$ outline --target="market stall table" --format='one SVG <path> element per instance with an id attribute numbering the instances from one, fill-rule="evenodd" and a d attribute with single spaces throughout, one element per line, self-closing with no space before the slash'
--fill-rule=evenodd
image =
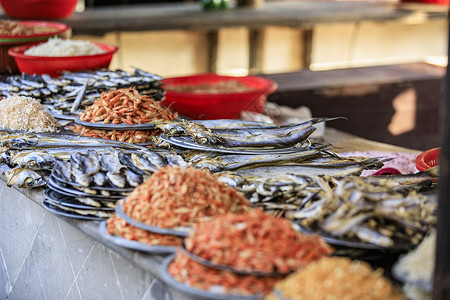
<path id="1" fill-rule="evenodd" d="M 6 288 L 0 289 L 0 298 L 21 299 L 161 299 L 191 299 L 187 295 L 170 288 L 161 281 L 160 267 L 164 256 L 145 254 L 120 247 L 106 239 L 99 233 L 99 221 L 86 221 L 57 216 L 46 211 L 42 206 L 44 198 L 42 189 L 29 190 L 7 187 L 3 179 L 1 185 L 0 216 L 2 220 L 0 224 L 0 280 Z M 327 128 L 324 139 L 337 147 L 339 152 L 368 150 L 419 153 L 418 151 L 371 141 L 341 132 L 332 128 Z"/>

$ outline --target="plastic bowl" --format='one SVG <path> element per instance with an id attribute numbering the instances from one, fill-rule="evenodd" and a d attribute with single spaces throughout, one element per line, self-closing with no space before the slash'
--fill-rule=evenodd
<path id="1" fill-rule="evenodd" d="M 65 24 L 56 22 L 34 21 L 20 21 L 19 23 L 37 28 L 42 32 L 30 35 L 0 35 L 0 72 L 3 74 L 18 74 L 19 70 L 17 65 L 15 59 L 8 54 L 9 49 L 22 45 L 27 45 L 31 43 L 41 42 L 45 42 L 51 37 L 56 36 L 62 38 L 71 38 L 71 28 Z"/>
<path id="2" fill-rule="evenodd" d="M 69 17 L 74 11 L 78 0 L 0 0 L 0 4 L 2 5 L 3 9 L 7 15 L 13 18 L 24 19 L 61 19 Z"/>
<path id="3" fill-rule="evenodd" d="M 262 112 L 267 100 L 267 96 L 275 91 L 279 85 L 275 82 L 268 79 L 256 76 L 246 76 L 242 77 L 228 76 L 224 76 L 216 74 L 200 74 L 190 76 L 166 78 L 162 80 L 163 86 L 189 85 L 194 87 L 203 84 L 209 84 L 213 85 L 223 81 L 237 80 L 250 88 L 248 91 L 238 92 L 229 91 L 229 92 L 217 94 L 207 93 L 198 93 L 178 92 L 165 88 L 165 98 L 160 104 L 168 107 L 184 116 L 197 120 L 202 119 L 234 119 L 239 118 L 242 111 Z"/>
<path id="4" fill-rule="evenodd" d="M 71 71 L 69 72 L 84 70 L 91 70 L 104 68 L 108 68 L 114 54 L 118 51 L 118 47 L 109 44 L 93 43 L 106 51 L 105 53 L 93 55 L 74 56 L 62 57 L 50 57 L 25 55 L 24 52 L 29 48 L 40 43 L 35 44 L 20 46 L 9 49 L 8 53 L 15 58 L 16 62 L 21 73 L 36 74 L 40 75 L 47 74 L 53 77 L 59 76 L 64 71 Z"/>
<path id="5" fill-rule="evenodd" d="M 436 148 L 430 149 L 421 153 L 416 157 L 415 161 L 416 167 L 418 171 L 423 171 L 433 167 L 439 165 L 440 161 L 440 153 L 441 149 L 442 148 L 438 147 Z"/>

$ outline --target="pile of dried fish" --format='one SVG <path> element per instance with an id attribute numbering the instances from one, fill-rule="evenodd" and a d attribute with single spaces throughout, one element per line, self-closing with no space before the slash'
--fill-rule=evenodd
<path id="1" fill-rule="evenodd" d="M 68 161 L 71 157 L 77 153 L 85 153 L 94 149 L 100 150 L 116 148 L 113 153 L 123 153 L 118 149 L 129 150 L 136 150 L 135 152 L 125 155 L 121 155 L 122 159 L 122 167 L 130 168 L 139 173 L 136 168 L 142 170 L 152 169 L 169 164 L 176 165 L 186 165 L 183 159 L 178 155 L 169 151 L 150 151 L 146 148 L 131 144 L 94 138 L 80 137 L 72 134 L 54 133 L 31 133 L 15 131 L 6 131 L 2 130 L 0 133 L 0 161 L 9 186 L 14 185 L 19 187 L 28 188 L 36 187 L 45 185 L 49 174 L 57 160 Z M 128 159 L 128 166 L 124 161 Z"/>
<path id="2" fill-rule="evenodd" d="M 427 192 L 435 187 L 434 178 L 425 173 L 407 175 L 362 177 L 352 176 L 339 177 L 323 176 L 313 176 L 287 173 L 283 176 L 270 178 L 264 175 L 244 177 L 234 172 L 216 173 L 220 181 L 227 183 L 243 193 L 252 203 L 254 207 L 258 207 L 274 215 L 290 219 L 299 229 L 317 233 L 330 238 L 326 241 L 341 245 L 355 245 L 368 244 L 376 248 L 388 248 L 393 247 L 408 248 L 420 241 L 423 236 L 436 221 L 435 211 L 436 205 L 435 199 L 430 195 L 425 196 L 422 192 Z"/>
<path id="3" fill-rule="evenodd" d="M 314 177 L 314 182 L 322 189 L 316 195 L 301 202 L 296 210 L 285 212 L 286 217 L 303 229 L 321 234 L 333 242 L 348 241 L 348 245 L 355 245 L 359 244 L 372 245 L 374 249 L 387 248 L 406 249 L 418 244 L 436 221 L 436 211 L 437 203 L 433 198 L 417 192 L 416 189 L 421 186 L 417 181 L 412 184 L 401 184 L 397 181 L 378 177 L 368 177 L 364 178 L 353 176 L 338 178 L 327 176 Z M 424 180 L 421 184 L 430 185 L 430 180 Z"/>
<path id="4" fill-rule="evenodd" d="M 215 148 L 220 147 L 237 150 L 254 149 L 264 150 L 286 148 L 301 144 L 316 130 L 315 124 L 335 119 L 333 118 L 313 118 L 311 120 L 297 124 L 285 125 L 271 125 L 263 126 L 260 124 L 253 126 L 234 127 L 226 126 L 211 128 L 208 127 L 208 123 L 192 122 L 185 120 L 181 120 L 177 122 L 167 122 L 155 125 L 165 133 L 169 144 L 173 140 L 177 141 L 176 137 L 183 137 L 196 144 Z"/>
<path id="5" fill-rule="evenodd" d="M 161 100 L 164 96 L 164 92 L 161 81 L 162 78 L 154 74 L 138 69 L 132 74 L 128 72 L 120 70 L 114 70 L 103 69 L 99 70 L 91 71 L 68 72 L 57 78 L 52 78 L 45 74 L 41 76 L 26 74 L 11 76 L 5 76 L 0 79 L 0 96 L 5 97 L 9 95 L 27 96 L 40 99 L 43 105 L 47 107 L 51 112 L 62 114 L 77 114 L 81 112 L 85 106 L 92 104 L 105 91 L 133 86 L 142 94 L 150 96 L 157 100 Z"/>
<path id="6" fill-rule="evenodd" d="M 48 181 L 47 199 L 52 206 L 56 206 L 60 210 L 73 212 L 82 216 L 96 216 L 100 218 L 107 218 L 112 216 L 116 201 L 124 198 L 130 193 L 148 177 L 159 168 L 169 164 L 165 156 L 154 152 L 137 151 L 129 152 L 112 148 L 104 150 L 87 150 L 87 152 L 73 152 L 67 161 L 58 160 Z M 73 210 L 74 202 L 78 202 L 77 210 Z M 61 195 L 65 195 L 64 199 Z"/>

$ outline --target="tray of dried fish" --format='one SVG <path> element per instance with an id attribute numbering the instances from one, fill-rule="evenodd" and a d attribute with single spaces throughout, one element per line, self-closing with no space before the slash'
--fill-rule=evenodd
<path id="1" fill-rule="evenodd" d="M 113 124 L 109 123 L 107 124 L 99 122 L 97 123 L 89 122 L 80 120 L 80 119 L 81 118 L 77 117 L 73 119 L 74 123 L 90 128 L 109 130 L 142 130 L 155 129 L 156 127 L 153 123 L 135 124 L 125 124 L 127 123 Z"/>
<path id="2" fill-rule="evenodd" d="M 177 144 L 178 146 L 192 149 L 201 150 L 211 149 L 253 151 L 274 151 L 289 152 L 296 148 L 309 147 L 308 137 L 316 130 L 315 124 L 336 119 L 337 118 L 313 118 L 311 120 L 297 124 L 282 125 L 258 126 L 252 127 L 208 128 L 206 125 L 192 121 L 182 120 L 158 126 L 164 133 L 163 139 L 169 143 Z"/>
<path id="3" fill-rule="evenodd" d="M 103 201 L 95 200 L 91 198 L 83 197 L 76 197 L 78 198 L 68 196 L 57 192 L 57 191 L 50 189 L 46 189 L 44 193 L 46 199 L 51 202 L 65 206 L 78 209 L 93 209 L 107 211 L 114 211 L 116 205 L 112 202 L 107 202 Z"/>
<path id="4" fill-rule="evenodd" d="M 56 191 L 61 194 L 73 197 L 88 197 L 99 200 L 108 201 L 117 201 L 127 196 L 120 193 L 112 193 L 108 191 L 96 190 L 92 190 L 88 188 L 77 189 L 76 187 L 67 187 L 64 183 L 60 183 L 55 179 L 51 176 L 50 176 L 47 182 L 47 187 Z"/>
<path id="5" fill-rule="evenodd" d="M 67 207 L 44 199 L 43 204 L 44 208 L 53 213 L 57 215 L 73 218 L 87 220 L 104 220 L 112 216 L 113 213 L 104 211 L 78 209 Z"/>
<path id="6" fill-rule="evenodd" d="M 124 212 L 122 208 L 122 204 L 117 204 L 114 212 L 129 224 L 141 229 L 149 231 L 155 233 L 167 235 L 172 235 L 182 237 L 186 237 L 192 229 L 187 227 L 168 228 L 164 228 L 150 225 L 143 223 L 130 217 Z"/>
<path id="7" fill-rule="evenodd" d="M 119 246 L 132 250 L 139 251 L 151 254 L 170 254 L 175 252 L 176 247 L 174 246 L 152 245 L 148 245 L 144 243 L 137 241 L 126 239 L 122 237 L 110 234 L 107 229 L 106 221 L 104 221 L 99 223 L 99 231 L 101 236 Z"/>
<path id="8" fill-rule="evenodd" d="M 206 290 L 202 290 L 177 281 L 174 277 L 172 277 L 168 270 L 170 265 L 175 259 L 175 255 L 170 255 L 164 259 L 161 265 L 161 277 L 164 282 L 171 287 L 179 291 L 187 294 L 191 296 L 198 297 L 202 299 L 232 300 L 255 300 L 260 299 L 262 295 L 248 295 L 230 294 L 220 293 L 224 289 L 220 286 L 213 287 L 210 291 Z"/>
<path id="9" fill-rule="evenodd" d="M 1 78 L 0 91 L 0 95 L 4 97 L 12 94 L 22 96 L 33 97 L 41 99 L 43 104 L 51 111 L 57 113 L 62 116 L 78 115 L 84 107 L 91 104 L 106 91 L 133 86 L 142 94 L 150 96 L 157 100 L 163 99 L 165 94 L 161 81 L 162 77 L 139 69 L 135 69 L 134 73 L 118 70 L 100 69 L 92 71 L 66 72 L 58 78 L 53 78 L 45 74 L 39 75 L 24 74 L 12 76 L 4 76 Z"/>
<path id="10" fill-rule="evenodd" d="M 327 176 L 315 177 L 316 182 L 322 189 L 321 193 L 310 199 L 295 211 L 286 212 L 285 217 L 289 218 L 298 229 L 319 234 L 330 244 L 345 247 L 380 250 L 390 249 L 395 250 L 403 250 L 411 248 L 418 244 L 437 220 L 436 210 L 438 202 L 430 195 L 426 195 L 418 192 L 421 182 L 427 183 L 429 180 L 404 183 L 394 180 L 379 176 L 365 177 L 350 176 L 339 178 Z M 401 176 L 397 175 L 401 181 Z M 406 177 L 411 180 L 411 176 Z"/>

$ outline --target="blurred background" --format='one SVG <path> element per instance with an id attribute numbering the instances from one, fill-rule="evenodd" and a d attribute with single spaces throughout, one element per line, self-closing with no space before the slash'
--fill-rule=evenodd
<path id="1" fill-rule="evenodd" d="M 258 29 L 258 53 L 251 53 L 250 46 L 252 28 L 245 26 L 240 27 L 226 26 L 217 30 L 214 67 L 208 57 L 210 49 L 209 30 L 190 29 L 156 30 L 143 31 L 138 28 L 134 31 L 119 31 L 98 35 L 93 34 L 81 35 L 74 33 L 73 38 L 116 44 L 120 49 L 110 67 L 132 70 L 134 65 L 164 76 L 179 76 L 213 71 L 226 75 L 245 75 L 251 73 L 266 74 L 297 71 L 302 69 L 323 70 L 415 62 L 420 61 L 445 66 L 447 61 L 447 19 L 442 17 L 433 17 L 434 10 L 442 11 L 442 5 L 422 5 L 411 3 L 401 3 L 396 0 L 370 2 L 391 3 L 414 9 L 415 13 L 404 18 L 385 18 L 380 15 L 379 20 L 355 21 L 333 20 L 331 13 L 326 11 L 325 1 L 318 1 L 317 10 L 323 10 L 324 20 L 313 24 L 306 23 L 299 26 L 267 26 Z M 79 0 L 74 17 L 80 12 L 114 6 L 119 7 L 137 7 L 150 3 L 159 6 L 170 5 L 177 2 L 200 7 L 200 1 L 111 0 Z M 308 1 L 276 1 L 266 0 L 263 5 L 283 5 L 283 2 L 297 2 L 299 6 L 306 6 Z M 236 6 L 236 2 L 230 2 L 230 7 Z M 251 65 L 251 60 L 257 60 L 256 64 Z"/>

